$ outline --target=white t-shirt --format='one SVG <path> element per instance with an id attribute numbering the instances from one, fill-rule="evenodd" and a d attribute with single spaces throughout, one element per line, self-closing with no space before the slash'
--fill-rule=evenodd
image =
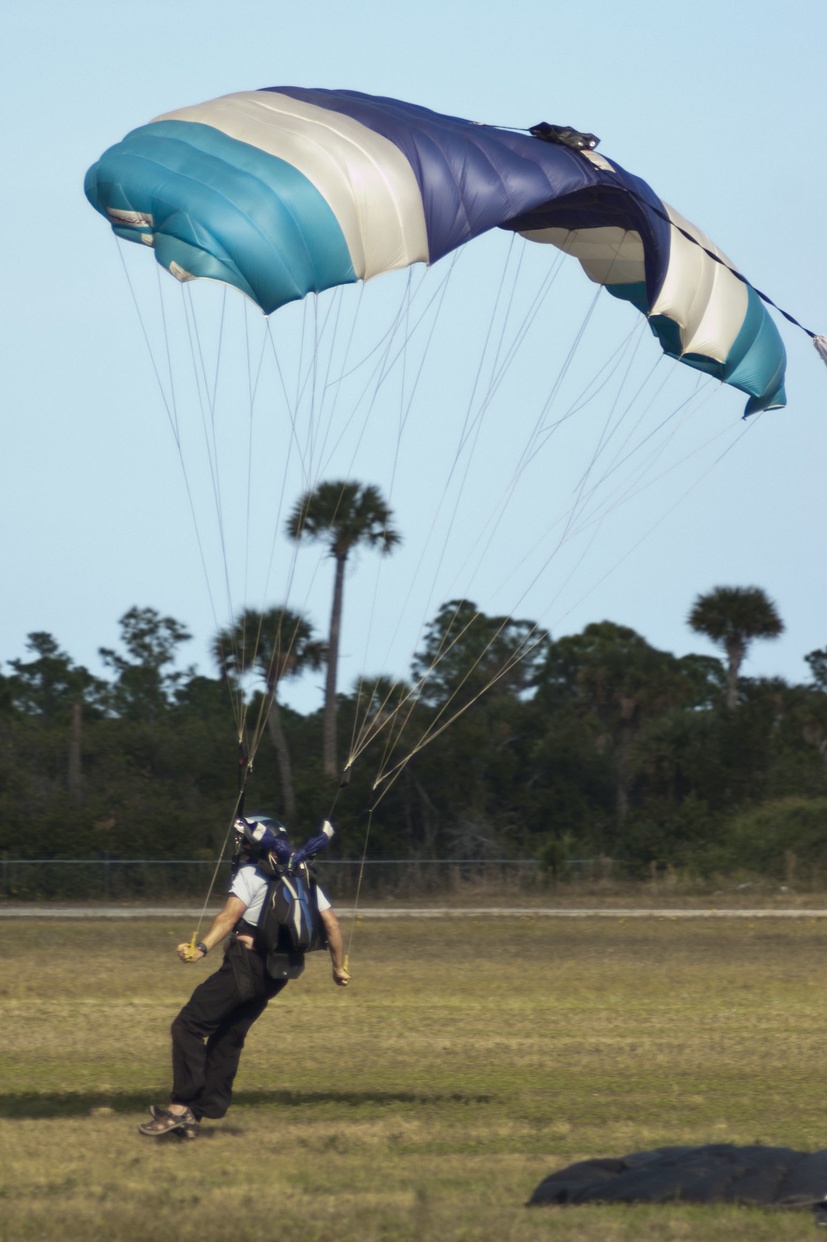
<path id="1" fill-rule="evenodd" d="M 244 902 L 247 908 L 243 916 L 246 923 L 256 927 L 259 920 L 268 884 L 268 880 L 252 865 L 241 866 L 232 881 L 229 892 Z M 321 912 L 330 908 L 331 904 L 319 885 L 315 889 L 318 909 Z"/>

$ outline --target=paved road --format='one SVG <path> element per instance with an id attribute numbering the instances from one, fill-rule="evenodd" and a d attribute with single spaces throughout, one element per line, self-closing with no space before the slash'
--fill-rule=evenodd
<path id="1" fill-rule="evenodd" d="M 645 918 L 670 919 L 827 919 L 827 909 L 784 909 L 770 908 L 736 909 L 714 908 L 597 908 L 457 907 L 409 908 L 365 907 L 358 910 L 358 918 L 369 919 L 514 918 L 593 918 L 634 919 Z M 152 906 L 9 904 L 0 906 L 0 918 L 89 919 L 136 919 L 159 918 L 193 920 L 213 916 L 219 908 L 216 904 L 203 911 L 195 906 Z M 345 917 L 354 915 L 353 908 L 337 906 L 337 912 Z"/>

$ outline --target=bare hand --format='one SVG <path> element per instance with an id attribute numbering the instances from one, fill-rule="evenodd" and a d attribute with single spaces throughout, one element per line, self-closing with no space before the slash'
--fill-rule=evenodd
<path id="1" fill-rule="evenodd" d="M 191 942 L 178 944 L 176 951 L 181 961 L 190 964 L 200 960 L 205 956 L 197 947 L 194 950 Z"/>
<path id="2" fill-rule="evenodd" d="M 333 966 L 333 979 L 335 984 L 340 987 L 347 987 L 351 981 L 351 975 L 347 968 L 343 966 L 339 967 Z"/>

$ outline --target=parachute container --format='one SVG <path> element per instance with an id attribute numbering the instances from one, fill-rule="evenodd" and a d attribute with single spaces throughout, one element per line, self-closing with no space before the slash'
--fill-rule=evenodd
<path id="1" fill-rule="evenodd" d="M 777 329 L 761 299 L 709 239 L 659 199 L 645 182 L 589 148 L 575 149 L 516 132 L 436 113 L 420 106 L 354 92 L 279 87 L 232 94 L 160 116 L 108 150 L 86 175 L 85 194 L 118 236 L 153 248 L 158 261 L 180 280 L 206 277 L 237 287 L 267 314 L 305 295 L 418 263 L 430 264 L 496 226 L 557 247 L 577 258 L 588 276 L 644 313 L 666 353 L 748 394 L 747 414 L 784 405 L 785 352 Z"/>

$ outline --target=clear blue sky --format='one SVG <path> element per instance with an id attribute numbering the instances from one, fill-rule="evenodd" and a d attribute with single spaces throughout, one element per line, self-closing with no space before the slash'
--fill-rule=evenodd
<path id="1" fill-rule="evenodd" d="M 518 0 L 509 5 L 433 0 L 401 8 L 363 0 L 288 6 L 272 0 L 147 0 L 136 8 L 79 0 L 71 5 L 37 1 L 12 7 L 5 23 L 0 80 L 6 208 L 2 336 L 5 425 L 0 660 L 22 655 L 27 632 L 49 630 L 74 659 L 97 670 L 96 648 L 116 643 L 118 618 L 132 605 L 150 606 L 183 622 L 195 636 L 184 656 L 211 672 L 206 652 L 217 615 L 209 603 L 177 458 L 114 240 L 82 194 L 83 173 L 105 148 L 164 110 L 234 91 L 279 84 L 349 88 L 394 96 L 485 122 L 525 127 L 544 119 L 596 132 L 605 153 L 646 179 L 662 197 L 711 236 L 755 284 L 815 331 L 827 331 L 823 110 L 827 6 L 811 2 L 667 5 L 657 0 L 597 1 L 586 7 Z M 747 672 L 805 679 L 804 653 L 827 644 L 827 586 L 824 569 L 827 371 L 803 333 L 783 327 L 789 358 L 787 407 L 743 427 L 741 394 L 716 389 L 669 442 L 677 469 L 607 519 L 568 561 L 533 543 L 563 500 L 566 468 L 584 449 L 557 437 L 523 476 L 496 548 L 477 558 L 473 536 L 490 512 L 476 499 L 456 517 L 449 544 L 460 568 L 443 586 L 421 562 L 434 511 L 449 410 L 465 400 L 452 385 L 486 331 L 476 304 L 508 241 L 503 236 L 472 260 L 468 288 L 459 287 L 453 321 L 468 319 L 454 359 L 436 356 L 437 374 L 402 441 L 369 432 L 358 457 L 331 461 L 389 493 L 406 543 L 378 576 L 367 555 L 354 566 L 348 584 L 344 687 L 363 669 L 405 674 L 420 625 L 450 593 L 468 594 L 488 610 L 528 615 L 560 634 L 605 617 L 634 627 L 654 645 L 678 652 L 709 649 L 684 626 L 694 596 L 717 585 L 759 585 L 775 599 L 788 629 L 781 640 L 755 649 Z M 509 411 L 532 406 L 535 383 L 557 371 L 594 290 L 573 264 L 537 346 L 510 374 L 511 392 L 482 435 L 470 497 L 499 495 L 501 462 L 519 433 Z M 326 628 L 330 569 L 307 556 L 290 600 Z M 271 483 L 254 488 L 255 524 L 272 534 L 296 492 L 284 492 L 275 463 Z M 617 344 L 635 324 L 628 308 L 613 304 L 598 311 Z M 581 384 L 613 345 L 589 342 L 572 364 Z M 683 368 L 662 397 L 665 412 L 695 392 L 695 378 Z M 265 602 L 284 599 L 290 552 L 278 550 Z M 503 568 L 526 557 L 532 589 L 504 582 Z M 645 335 L 637 351 L 647 369 L 657 363 L 656 343 Z M 237 582 L 233 559 L 235 606 L 264 602 Z M 129 255 L 130 271 L 142 266 L 155 281 L 151 254 Z M 310 685 L 293 700 L 306 709 L 320 700 Z M 255 571 L 270 555 L 252 545 Z M 583 437 L 598 435 L 599 411 Z M 209 575 L 223 576 L 208 551 Z M 719 432 L 717 448 L 699 448 Z"/>

